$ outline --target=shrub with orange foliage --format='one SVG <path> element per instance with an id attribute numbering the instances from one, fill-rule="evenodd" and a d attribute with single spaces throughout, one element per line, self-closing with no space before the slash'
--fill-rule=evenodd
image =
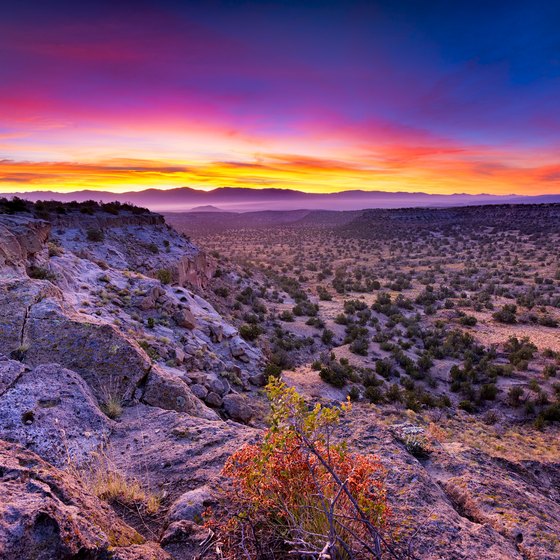
<path id="1" fill-rule="evenodd" d="M 384 470 L 377 457 L 348 452 L 344 443 L 332 443 L 332 433 L 342 413 L 350 410 L 350 403 L 345 403 L 339 408 L 316 406 L 310 411 L 302 397 L 292 388 L 277 380 L 272 380 L 267 389 L 271 404 L 271 425 L 260 444 L 244 446 L 227 461 L 223 472 L 232 480 L 231 488 L 225 491 L 222 504 L 226 513 L 209 521 L 217 536 L 219 556 L 227 560 L 262 560 L 286 558 L 343 559 L 381 558 L 384 553 L 397 557 L 383 537 L 390 514 L 383 482 Z"/>

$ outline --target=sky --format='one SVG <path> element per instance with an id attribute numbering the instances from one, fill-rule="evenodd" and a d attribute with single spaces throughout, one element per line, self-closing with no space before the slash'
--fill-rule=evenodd
<path id="1" fill-rule="evenodd" d="M 278 187 L 319 193 L 353 189 L 444 193 L 541 194 L 560 192 L 560 1 L 358 1 L 147 1 L 0 1 L 0 192 L 98 190 L 124 191 L 154 188 Z"/>

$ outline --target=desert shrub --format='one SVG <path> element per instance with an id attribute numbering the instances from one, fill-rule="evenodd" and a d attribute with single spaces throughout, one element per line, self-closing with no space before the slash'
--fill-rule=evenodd
<path id="1" fill-rule="evenodd" d="M 270 377 L 279 378 L 281 375 L 282 371 L 282 367 L 279 365 L 272 362 L 268 362 L 265 367 L 264 369 L 264 373 L 267 379 Z"/>
<path id="2" fill-rule="evenodd" d="M 346 300 L 343 304 L 344 308 L 344 312 L 348 314 L 353 314 L 359 311 L 367 309 L 367 304 L 363 301 L 353 299 L 355 300 Z"/>
<path id="3" fill-rule="evenodd" d="M 384 398 L 383 395 L 383 391 L 381 387 L 377 386 L 373 386 L 369 385 L 371 386 L 366 387 L 364 394 L 365 398 L 366 398 L 372 403 L 377 404 L 383 402 Z"/>
<path id="4" fill-rule="evenodd" d="M 377 360 L 375 366 L 376 373 L 387 379 L 391 376 L 393 372 L 393 368 L 391 363 L 387 360 L 383 359 L 384 360 Z"/>
<path id="5" fill-rule="evenodd" d="M 519 386 L 512 386 L 508 392 L 508 402 L 512 407 L 516 407 L 520 406 L 521 402 L 521 398 L 523 397 L 524 393 L 523 389 Z"/>
<path id="6" fill-rule="evenodd" d="M 475 326 L 477 323 L 477 318 L 473 316 L 466 315 L 462 317 L 461 317 L 459 321 L 462 325 L 467 326 Z"/>
<path id="7" fill-rule="evenodd" d="M 288 310 L 284 310 L 279 316 L 282 321 L 287 322 L 293 322 L 294 320 L 294 315 Z"/>
<path id="8" fill-rule="evenodd" d="M 93 242 L 103 242 L 105 238 L 105 234 L 104 234 L 103 230 L 95 228 L 89 227 L 86 231 L 87 240 Z"/>
<path id="9" fill-rule="evenodd" d="M 528 362 L 532 359 L 537 349 L 535 345 L 531 343 L 529 339 L 525 337 L 520 340 L 515 337 L 510 337 L 506 343 L 504 348 L 507 353 L 509 353 L 509 360 L 518 370 L 526 370 L 528 366 Z"/>
<path id="10" fill-rule="evenodd" d="M 262 332 L 261 328 L 257 324 L 252 323 L 250 324 L 243 324 L 239 329 L 239 333 L 242 338 L 248 341 L 255 341 Z"/>
<path id="11" fill-rule="evenodd" d="M 55 280 L 55 275 L 46 268 L 38 266 L 30 266 L 27 270 L 28 276 L 33 279 L 46 280 Z"/>
<path id="12" fill-rule="evenodd" d="M 333 300 L 331 295 L 325 287 L 321 286 L 319 286 L 317 290 L 318 290 L 319 299 L 322 301 L 329 301 Z"/>
<path id="13" fill-rule="evenodd" d="M 489 383 L 481 385 L 479 396 L 480 400 L 495 400 L 498 391 L 497 386 L 493 383 Z"/>
<path id="14" fill-rule="evenodd" d="M 159 269 L 156 273 L 156 278 L 163 284 L 170 284 L 172 279 L 172 275 L 170 270 L 166 269 Z"/>
<path id="15" fill-rule="evenodd" d="M 338 388 L 342 388 L 346 383 L 347 379 L 344 371 L 340 368 L 327 366 L 323 366 L 320 370 L 319 374 L 322 380 L 331 385 Z"/>
<path id="16" fill-rule="evenodd" d="M 313 317 L 317 315 L 319 309 L 317 304 L 314 304 L 306 300 L 298 302 L 293 308 L 292 311 L 295 316 L 306 316 Z"/>
<path id="17" fill-rule="evenodd" d="M 100 407 L 103 413 L 108 417 L 112 419 L 116 419 L 120 417 L 122 413 L 122 408 L 121 399 L 116 395 L 111 394 L 106 397 L 101 404 Z"/>
<path id="18" fill-rule="evenodd" d="M 517 322 L 516 316 L 517 308 L 516 304 L 506 304 L 498 311 L 493 314 L 493 318 L 497 321 L 506 324 L 513 324 Z"/>
<path id="19" fill-rule="evenodd" d="M 542 422 L 556 422 L 560 422 L 560 404 L 554 404 L 544 409 L 539 415 L 539 418 L 542 418 Z"/>
<path id="20" fill-rule="evenodd" d="M 459 408 L 469 413 L 473 413 L 476 409 L 474 403 L 473 403 L 469 400 L 463 400 L 459 402 Z"/>
<path id="21" fill-rule="evenodd" d="M 271 425 L 260 444 L 244 446 L 228 460 L 223 473 L 231 478 L 232 488 L 225 491 L 222 502 L 225 510 L 221 516 L 211 518 L 207 524 L 215 531 L 224 560 L 265 560 L 291 557 L 314 558 L 379 558 L 391 545 L 384 539 L 389 513 L 383 481 L 384 472 L 379 460 L 375 456 L 349 453 L 343 443 L 332 443 L 332 435 L 342 413 L 350 410 L 350 404 L 343 404 L 342 409 L 317 406 L 310 410 L 302 397 L 281 382 L 269 384 L 267 391 L 272 404 Z"/>
<path id="22" fill-rule="evenodd" d="M 218 287 L 214 289 L 214 292 L 217 296 L 225 298 L 226 297 L 229 295 L 229 291 L 227 287 Z"/>
<path id="23" fill-rule="evenodd" d="M 0 203 L 6 213 L 11 214 L 27 211 L 29 203 L 26 201 L 18 197 L 14 197 L 11 199 L 4 198 L 0 199 Z"/>
<path id="24" fill-rule="evenodd" d="M 369 343 L 367 339 L 360 337 L 351 342 L 349 349 L 352 352 L 358 355 L 366 356 L 368 352 Z"/>
<path id="25" fill-rule="evenodd" d="M 544 316 L 538 318 L 538 324 L 542 326 L 554 328 L 558 327 L 558 321 L 554 318 L 548 315 L 544 315 Z"/>
<path id="26" fill-rule="evenodd" d="M 401 402 L 403 397 L 401 391 L 399 387 L 396 383 L 394 383 L 387 389 L 385 397 L 389 402 Z"/>
<path id="27" fill-rule="evenodd" d="M 324 329 L 322 334 L 321 337 L 321 341 L 326 345 L 330 345 L 332 342 L 334 337 L 334 333 L 332 330 L 328 329 Z"/>

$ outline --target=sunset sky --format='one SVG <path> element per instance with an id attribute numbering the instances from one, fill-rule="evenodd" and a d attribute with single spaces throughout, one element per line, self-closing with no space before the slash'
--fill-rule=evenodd
<path id="1" fill-rule="evenodd" d="M 268 2 L 66 1 L 4 1 L 0 18 L 0 192 L 95 189 L 120 191 L 185 186 L 207 189 L 222 186 L 294 188 L 314 193 L 353 189 L 400 191 L 543 194 L 560 192 L 560 2 L 423 1 L 321 1 Z"/>

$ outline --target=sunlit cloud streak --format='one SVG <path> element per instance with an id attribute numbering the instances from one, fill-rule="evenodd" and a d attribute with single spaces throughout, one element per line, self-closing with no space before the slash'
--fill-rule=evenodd
<path id="1" fill-rule="evenodd" d="M 293 188 L 311 192 L 330 192 L 348 189 L 530 194 L 560 192 L 560 69 L 555 21 L 560 21 L 560 4 L 551 2 L 520 3 L 360 2 L 291 3 L 229 2 L 29 2 L 12 5 L 0 20 L 0 191 L 100 189 L 118 191 L 185 186 L 205 189 L 224 186 Z"/>

